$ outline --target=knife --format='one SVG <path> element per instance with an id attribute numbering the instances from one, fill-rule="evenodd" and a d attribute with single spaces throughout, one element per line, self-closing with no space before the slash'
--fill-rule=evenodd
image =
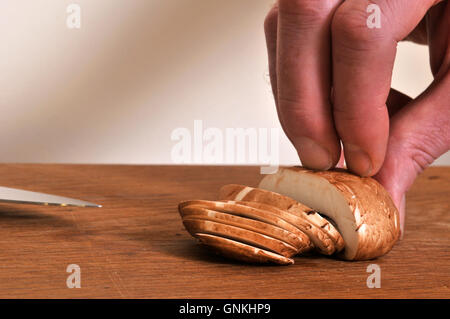
<path id="1" fill-rule="evenodd" d="M 65 206 L 88 207 L 103 207 L 100 205 L 72 198 L 64 197 L 42 193 L 22 190 L 13 188 L 4 187 L 0 186 L 0 202 L 14 203 L 25 204 L 46 205 L 59 206 L 65 207 Z"/>

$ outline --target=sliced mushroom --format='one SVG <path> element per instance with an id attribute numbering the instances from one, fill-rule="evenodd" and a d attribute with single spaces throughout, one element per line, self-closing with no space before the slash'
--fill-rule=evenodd
<path id="1" fill-rule="evenodd" d="M 308 220 L 309 222 L 317 227 L 321 228 L 331 239 L 335 247 L 336 252 L 340 252 L 344 248 L 345 244 L 343 239 L 341 235 L 335 226 L 334 226 L 332 221 L 325 218 L 319 213 L 313 210 L 309 209 L 305 209 L 306 206 L 301 204 L 293 206 L 286 211 L 297 214 L 298 216 L 302 216 L 303 218 Z"/>
<path id="2" fill-rule="evenodd" d="M 246 218 L 231 214 L 216 211 L 193 205 L 183 208 L 182 218 L 193 219 L 208 220 L 250 230 L 261 234 L 266 235 L 287 243 L 297 248 L 297 252 L 306 245 L 301 241 L 299 237 L 285 229 L 263 222 L 257 220 Z"/>
<path id="3" fill-rule="evenodd" d="M 273 206 L 256 202 L 252 202 L 242 201 L 239 203 L 245 203 L 245 205 L 263 210 L 270 211 L 278 216 L 296 227 L 301 231 L 307 235 L 315 248 L 321 253 L 327 255 L 333 254 L 336 250 L 335 246 L 331 238 L 327 234 L 324 230 L 311 223 L 306 219 L 299 216 Z"/>
<path id="4" fill-rule="evenodd" d="M 209 234 L 197 233 L 195 237 L 199 239 L 201 243 L 202 243 L 215 249 L 219 253 L 229 258 L 253 263 L 273 263 L 283 265 L 289 265 L 294 263 L 294 260 L 266 250 L 252 246 L 233 240 Z"/>
<path id="5" fill-rule="evenodd" d="M 309 251 L 312 247 L 309 237 L 295 226 L 279 216 L 278 211 L 271 211 L 272 206 L 265 210 L 260 208 L 247 206 L 243 201 L 243 203 L 231 201 L 210 201 L 197 200 L 193 201 L 189 201 L 180 203 L 179 210 L 182 217 L 184 217 L 186 208 L 189 207 L 200 207 L 212 210 L 231 214 L 260 221 L 283 229 L 297 236 L 298 244 L 293 246 L 298 248 L 298 253 Z"/>
<path id="6" fill-rule="evenodd" d="M 279 254 L 286 257 L 292 257 L 297 253 L 297 249 L 293 246 L 272 237 L 242 228 L 206 220 L 192 219 L 188 217 L 183 219 L 183 223 L 194 238 L 196 233 L 203 233 L 210 234 L 238 241 Z"/>
<path id="7" fill-rule="evenodd" d="M 322 172 L 312 171 L 298 167 L 293 168 L 280 168 L 276 174 L 264 176 L 258 187 L 267 190 L 287 196 L 327 216 L 336 223 L 337 227 L 345 242 L 345 247 L 340 257 L 349 260 L 358 260 L 371 259 L 383 255 L 392 249 L 400 234 L 399 215 L 397 209 L 386 190 L 372 178 L 362 178 L 340 169 Z M 223 192 L 237 192 L 230 187 L 227 187 Z"/>
<path id="8" fill-rule="evenodd" d="M 207 201 L 199 200 L 180 203 L 179 210 L 186 228 L 194 237 L 223 254 L 232 258 L 252 262 L 272 262 L 280 264 L 293 264 L 292 256 L 314 248 L 323 254 L 329 255 L 339 252 L 340 257 L 350 260 L 359 260 L 375 258 L 384 254 L 392 248 L 399 236 L 399 219 L 398 212 L 385 189 L 372 178 L 361 178 L 342 170 L 322 172 L 311 171 L 301 168 L 279 169 L 278 173 L 264 177 L 258 188 L 233 184 L 222 187 L 220 194 L 220 201 Z"/>
<path id="9" fill-rule="evenodd" d="M 293 205 L 297 204 L 299 203 L 295 200 L 286 196 L 282 196 L 273 192 L 269 192 L 255 188 L 247 186 L 235 184 L 230 184 L 222 187 L 219 192 L 219 199 L 224 199 L 238 201 L 258 202 L 270 205 L 277 207 L 281 209 L 287 209 Z"/>
<path id="10" fill-rule="evenodd" d="M 342 250 L 344 246 L 344 242 L 342 237 L 338 231 L 328 220 L 324 218 L 307 206 L 300 203 L 293 199 L 283 195 L 265 190 L 234 184 L 223 186 L 219 193 L 219 198 L 227 200 L 240 200 L 245 201 L 245 205 L 255 207 L 254 203 L 261 203 L 260 208 L 265 209 L 272 209 L 263 205 L 267 205 L 279 209 L 273 213 L 284 216 L 284 212 L 288 212 L 302 219 L 291 220 L 299 229 L 308 234 L 311 240 L 319 251 L 324 254 L 329 255 Z"/>

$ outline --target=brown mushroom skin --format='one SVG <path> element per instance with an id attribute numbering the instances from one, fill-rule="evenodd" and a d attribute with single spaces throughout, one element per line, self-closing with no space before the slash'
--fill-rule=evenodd
<path id="1" fill-rule="evenodd" d="M 299 167 L 292 167 L 288 168 L 282 168 L 275 174 L 265 176 L 258 187 L 288 196 L 332 218 L 327 212 L 319 209 L 314 202 L 308 202 L 307 194 L 301 201 L 302 195 L 297 191 L 297 198 L 291 195 L 295 193 L 292 185 L 286 181 L 289 177 L 293 180 L 307 177 L 309 181 L 315 181 L 312 177 L 321 179 L 321 183 L 335 188 L 345 200 L 350 212 L 346 218 L 353 218 L 353 230 L 357 236 L 346 236 L 341 232 L 346 243 L 346 247 L 339 256 L 344 259 L 351 260 L 363 260 L 372 259 L 383 255 L 390 251 L 400 236 L 400 226 L 399 213 L 387 191 L 375 179 L 368 177 L 361 178 L 342 169 L 336 169 L 328 171 L 314 171 Z M 350 237 L 358 239 L 352 249 L 348 249 L 347 243 Z M 343 226 L 335 219 L 338 228 Z M 296 175 L 290 175 L 293 171 Z"/>

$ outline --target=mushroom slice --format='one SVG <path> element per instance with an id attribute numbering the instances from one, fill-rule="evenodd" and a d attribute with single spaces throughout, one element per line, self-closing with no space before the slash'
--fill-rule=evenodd
<path id="1" fill-rule="evenodd" d="M 336 252 L 341 251 L 345 245 L 344 241 L 341 235 L 334 225 L 330 221 L 323 217 L 317 212 L 292 198 L 273 192 L 267 190 L 234 184 L 222 186 L 219 197 L 223 199 L 240 200 L 272 205 L 282 210 L 285 210 L 305 219 L 310 223 L 322 229 L 330 238 L 333 242 Z"/>
<path id="2" fill-rule="evenodd" d="M 291 245 L 279 240 L 256 232 L 241 228 L 211 221 L 194 219 L 187 217 L 183 219 L 183 223 L 186 229 L 195 237 L 195 233 L 205 233 L 223 237 L 242 242 L 262 249 L 271 251 L 286 257 L 292 257 L 297 253 L 297 249 Z"/>
<path id="3" fill-rule="evenodd" d="M 269 192 L 262 190 L 258 191 L 258 189 L 251 187 L 242 185 L 234 184 L 229 184 L 222 187 L 219 192 L 219 199 L 239 201 L 249 201 L 263 203 L 275 206 L 282 209 L 286 209 L 293 205 L 299 203 L 295 200 L 286 196 L 282 196 L 273 192 Z"/>
<path id="4" fill-rule="evenodd" d="M 343 238 L 337 229 L 333 224 L 333 221 L 323 217 L 317 212 L 308 208 L 308 207 L 300 203 L 299 203 L 290 207 L 287 211 L 293 213 L 306 219 L 311 223 L 320 228 L 330 237 L 334 244 L 337 253 L 344 249 L 345 245 Z"/>
<path id="5" fill-rule="evenodd" d="M 252 263 L 273 263 L 283 265 L 289 265 L 294 263 L 294 260 L 266 250 L 248 245 L 243 243 L 226 238 L 204 233 L 196 233 L 195 237 L 199 239 L 202 244 L 212 247 L 219 253 L 226 257 Z"/>
<path id="6" fill-rule="evenodd" d="M 298 244 L 294 245 L 294 247 L 298 248 L 298 253 L 301 253 L 310 250 L 312 247 L 310 239 L 304 232 L 300 231 L 297 227 L 280 217 L 277 211 L 275 212 L 268 206 L 269 210 L 249 206 L 244 203 L 243 204 L 232 201 L 217 201 L 195 200 L 193 201 L 188 201 L 180 203 L 179 210 L 182 217 L 186 214 L 186 207 L 199 207 L 234 215 L 263 222 L 283 229 L 295 235 L 298 239 Z"/>
<path id="7" fill-rule="evenodd" d="M 344 249 L 345 245 L 344 239 L 334 224 L 334 222 L 330 219 L 324 218 L 320 213 L 313 211 L 309 211 L 317 216 L 317 222 L 312 222 L 319 226 L 322 230 L 326 232 L 327 234 L 332 240 L 335 246 L 336 252 L 336 253 L 340 252 Z"/>
<path id="8" fill-rule="evenodd" d="M 302 203 L 328 217 L 334 221 L 345 242 L 345 247 L 340 257 L 349 260 L 362 260 L 376 258 L 390 251 L 400 235 L 399 215 L 397 209 L 386 190 L 372 178 L 362 178 L 341 169 L 321 172 L 308 170 L 300 167 L 280 168 L 276 174 L 266 175 L 259 184 L 259 188 L 282 194 Z M 233 190 L 229 186 L 225 191 L 229 192 Z"/>
<path id="9" fill-rule="evenodd" d="M 269 211 L 283 219 L 296 227 L 301 231 L 307 235 L 315 248 L 321 253 L 327 255 L 333 254 L 336 250 L 335 246 L 332 240 L 323 229 L 309 222 L 308 220 L 282 209 L 269 205 L 263 203 L 255 202 L 240 201 L 239 203 L 262 210 Z"/>
<path id="10" fill-rule="evenodd" d="M 242 228 L 272 237 L 281 241 L 283 241 L 299 249 L 304 247 L 304 243 L 294 234 L 282 228 L 263 222 L 230 214 L 195 206 L 187 206 L 183 208 L 183 218 L 206 220 L 208 220 L 233 226 Z"/>

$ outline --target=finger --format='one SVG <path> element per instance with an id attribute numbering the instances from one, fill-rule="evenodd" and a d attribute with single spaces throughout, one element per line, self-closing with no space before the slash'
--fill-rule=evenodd
<path id="1" fill-rule="evenodd" d="M 277 102 L 277 78 L 276 69 L 277 47 L 278 18 L 278 1 L 272 7 L 265 19 L 264 24 L 264 28 L 266 40 L 268 59 L 269 73 L 272 90 L 275 102 L 276 108 L 280 123 L 284 131 L 286 132 L 286 126 L 283 119 L 280 115 L 279 106 Z M 291 142 L 293 141 L 287 136 Z"/>
<path id="2" fill-rule="evenodd" d="M 333 62 L 333 83 L 335 92 L 334 117 L 337 131 L 343 142 L 346 160 L 348 167 L 357 174 L 365 176 L 374 175 L 380 168 L 384 160 L 389 134 L 389 115 L 386 106 L 386 102 L 390 89 L 392 72 L 396 51 L 397 42 L 406 37 L 422 19 L 427 11 L 436 1 L 428 0 L 400 0 L 396 1 L 382 0 L 373 1 L 363 0 L 347 0 L 339 7 L 334 16 L 332 24 Z M 367 9 L 374 2 L 380 9 L 381 28 L 369 28 L 367 22 L 370 14 Z"/>
<path id="3" fill-rule="evenodd" d="M 450 72 L 448 64 L 447 71 L 441 80 L 434 83 L 425 93 L 402 109 L 391 120 L 391 132 L 385 161 L 381 169 L 375 177 L 389 192 L 401 215 L 401 228 L 404 228 L 405 211 L 402 202 L 405 194 L 419 174 L 436 159 L 450 149 L 450 109 L 448 104 L 450 100 Z"/>
<path id="4" fill-rule="evenodd" d="M 278 3 L 275 3 L 267 15 L 264 22 L 264 27 L 268 57 L 269 73 L 273 93 L 276 103 L 277 99 L 277 89 L 276 66 L 277 38 L 278 22 Z"/>
<path id="5" fill-rule="evenodd" d="M 386 103 L 387 105 L 389 116 L 390 118 L 395 115 L 398 111 L 412 101 L 412 98 L 394 89 L 391 89 Z M 346 166 L 345 161 L 345 155 L 343 150 L 341 148 L 341 155 L 336 167 L 343 168 L 347 167 Z"/>
<path id="6" fill-rule="evenodd" d="M 303 165 L 316 169 L 329 169 L 337 163 L 340 155 L 340 144 L 333 124 L 330 101 L 331 84 L 330 77 L 330 24 L 332 15 L 340 0 L 326 1 L 304 0 L 280 0 L 278 4 L 278 21 L 276 79 L 277 83 L 277 100 L 280 117 L 285 126 L 285 131 L 293 143 L 298 152 Z"/>
<path id="7" fill-rule="evenodd" d="M 276 63 L 277 41 L 278 19 L 278 2 L 276 2 L 271 9 L 267 15 L 264 22 L 264 28 L 265 32 L 268 57 L 269 73 L 271 85 L 277 112 L 279 119 L 281 125 L 284 132 L 286 132 L 286 126 L 283 119 L 280 115 L 279 106 L 277 102 L 277 84 Z M 290 141 L 292 142 L 291 138 L 287 136 Z"/>
<path id="8" fill-rule="evenodd" d="M 445 65 L 449 65 L 450 63 L 449 45 L 450 41 L 450 1 L 442 2 L 431 9 L 427 15 L 429 36 L 428 37 L 430 57 L 430 63 L 432 72 L 435 77 L 439 77 L 440 76 L 439 72 L 443 72 L 445 69 L 440 66 Z"/>
<path id="9" fill-rule="evenodd" d="M 392 118 L 391 135 L 388 146 L 386 159 L 379 173 L 375 177 L 386 187 L 400 211 L 402 234 L 404 233 L 405 207 L 405 194 L 413 183 L 418 174 L 434 160 L 450 149 L 450 109 L 447 104 L 450 99 L 450 55 L 446 54 L 450 44 L 449 32 L 450 28 L 450 3 L 442 3 L 430 10 L 429 15 L 430 20 L 437 23 L 430 23 L 430 38 L 431 64 L 435 79 L 432 85 L 416 100 L 411 102 Z M 447 30 L 447 34 L 435 32 L 439 30 Z M 441 37 L 434 37 L 437 33 Z"/>

